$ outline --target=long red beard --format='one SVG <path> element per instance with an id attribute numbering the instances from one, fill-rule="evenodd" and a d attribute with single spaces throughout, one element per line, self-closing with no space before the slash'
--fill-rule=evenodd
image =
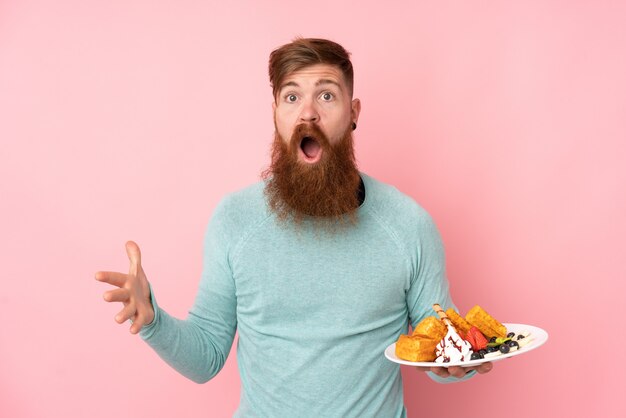
<path id="1" fill-rule="evenodd" d="M 315 124 L 302 124 L 297 126 L 288 144 L 276 133 L 272 148 L 272 159 L 270 167 L 263 173 L 263 178 L 267 180 L 265 190 L 270 207 L 282 222 L 291 219 L 298 225 L 305 217 L 334 229 L 339 225 L 355 224 L 357 220 L 356 211 L 359 205 L 358 190 L 360 183 L 360 176 L 356 165 L 351 131 L 347 130 L 342 139 L 332 146 L 322 131 Z M 320 160 L 312 164 L 299 161 L 298 157 L 303 137 L 312 137 L 319 143 L 322 153 Z"/>

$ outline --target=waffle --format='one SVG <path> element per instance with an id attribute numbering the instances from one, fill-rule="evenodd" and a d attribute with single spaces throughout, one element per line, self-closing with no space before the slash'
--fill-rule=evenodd
<path id="1" fill-rule="evenodd" d="M 470 324 L 453 309 L 451 307 L 445 311 L 448 317 L 459 334 L 460 335 L 466 335 L 472 325 Z"/>
<path id="2" fill-rule="evenodd" d="M 468 323 L 475 326 L 489 339 L 493 337 L 506 337 L 507 331 L 506 327 L 490 315 L 482 308 L 478 305 L 476 305 L 466 314 L 465 318 Z"/>
<path id="3" fill-rule="evenodd" d="M 398 358 L 409 361 L 416 362 L 432 362 L 437 358 L 435 353 L 436 347 L 440 340 L 421 335 L 400 335 L 396 345 L 395 353 Z"/>
<path id="4" fill-rule="evenodd" d="M 413 331 L 412 335 L 417 335 L 426 336 L 439 340 L 445 336 L 447 332 L 447 327 L 443 324 L 441 320 L 434 316 L 429 316 L 424 319 L 417 325 Z"/>
<path id="5" fill-rule="evenodd" d="M 430 362 L 435 360 L 436 356 L 436 346 L 447 333 L 447 327 L 443 324 L 441 320 L 434 316 L 429 316 L 422 320 L 415 328 L 411 336 L 407 335 L 401 335 L 396 344 L 396 356 L 404 360 L 416 362 Z"/>

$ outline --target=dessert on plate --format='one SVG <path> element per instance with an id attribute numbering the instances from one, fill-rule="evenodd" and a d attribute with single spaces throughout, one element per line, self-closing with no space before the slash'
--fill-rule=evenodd
<path id="1" fill-rule="evenodd" d="M 438 319 L 433 316 L 429 316 L 420 322 L 416 327 L 411 335 L 400 335 L 396 347 L 396 354 L 399 358 L 410 361 L 419 362 L 430 362 L 436 359 L 435 350 L 438 344 L 447 332 L 446 326 Z"/>
<path id="2" fill-rule="evenodd" d="M 446 324 L 448 331 L 444 337 L 437 346 L 436 351 L 436 363 L 454 363 L 469 360 L 472 354 L 472 347 L 470 343 L 466 341 L 459 335 L 452 322 L 439 304 L 434 304 L 433 307 L 443 322 Z"/>
<path id="3" fill-rule="evenodd" d="M 474 306 L 463 318 L 454 309 L 450 308 L 444 312 L 439 304 L 434 304 L 433 308 L 439 317 L 431 316 L 424 319 L 416 326 L 411 335 L 400 335 L 395 347 L 395 354 L 400 359 L 413 362 L 428 362 L 457 364 L 472 360 L 489 359 L 521 349 L 533 341 L 532 335 L 527 331 L 522 331 L 517 333 L 509 332 L 505 326 L 489 314 L 479 305 Z"/>

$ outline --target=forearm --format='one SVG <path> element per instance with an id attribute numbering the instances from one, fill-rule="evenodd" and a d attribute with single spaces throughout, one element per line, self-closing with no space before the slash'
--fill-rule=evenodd
<path id="1" fill-rule="evenodd" d="M 162 359 L 181 374 L 197 383 L 203 383 L 209 380 L 217 374 L 223 366 L 231 348 L 232 340 L 228 333 L 216 334 L 202 327 L 199 320 L 192 314 L 185 320 L 174 318 L 166 312 L 158 307 L 152 294 L 152 301 L 155 313 L 153 322 L 142 329 L 140 335 L 156 352 Z"/>

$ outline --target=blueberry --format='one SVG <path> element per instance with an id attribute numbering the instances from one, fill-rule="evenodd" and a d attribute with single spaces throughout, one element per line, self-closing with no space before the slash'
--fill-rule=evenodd
<path id="1" fill-rule="evenodd" d="M 471 355 L 471 360 L 477 360 L 482 359 L 485 357 L 479 352 L 473 352 Z"/>
<path id="2" fill-rule="evenodd" d="M 521 340 L 521 339 L 525 338 L 525 336 L 521 334 L 517 336 L 517 340 Z"/>
<path id="3" fill-rule="evenodd" d="M 498 351 L 498 347 L 492 346 L 488 346 L 486 350 L 488 352 L 486 353 L 490 353 L 493 352 Z"/>
<path id="4" fill-rule="evenodd" d="M 483 349 L 479 350 L 479 353 L 484 357 L 485 354 L 487 354 L 487 350 L 486 349 Z"/>
<path id="5" fill-rule="evenodd" d="M 496 342 L 496 338 L 498 337 L 494 336 L 492 337 L 491 337 L 489 341 L 490 343 L 494 343 Z"/>
<path id="6" fill-rule="evenodd" d="M 509 338 L 513 338 L 515 335 L 515 333 L 513 332 L 509 332 L 506 337 Z"/>
<path id="7" fill-rule="evenodd" d="M 510 348 L 517 347 L 519 350 L 519 343 L 516 341 L 515 341 L 512 340 L 507 343 Z"/>
<path id="8" fill-rule="evenodd" d="M 505 354 L 509 352 L 510 351 L 510 347 L 506 344 L 502 344 L 501 346 L 500 344 L 499 351 L 503 354 Z"/>

